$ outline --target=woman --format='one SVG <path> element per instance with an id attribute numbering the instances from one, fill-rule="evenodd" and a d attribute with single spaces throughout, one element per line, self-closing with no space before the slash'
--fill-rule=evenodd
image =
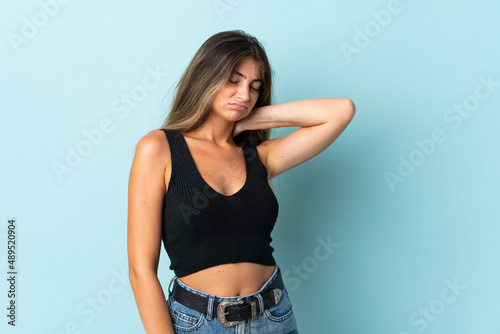
<path id="1" fill-rule="evenodd" d="M 316 156 L 334 142 L 350 122 L 355 112 L 354 104 L 348 99 L 339 98 L 308 100 L 271 105 L 272 73 L 264 50 L 257 39 L 241 31 L 226 31 L 212 36 L 202 45 L 179 81 L 171 110 L 163 127 L 148 133 L 138 142 L 129 178 L 128 238 L 129 276 L 141 319 L 147 333 L 233 333 L 251 329 L 251 333 L 298 333 L 288 293 L 281 277 L 281 272 L 272 255 L 271 233 L 278 214 L 278 202 L 269 184 L 272 178 Z M 157 277 L 157 270 L 162 239 L 175 274 L 169 286 L 167 299 Z M 270 128 L 296 126 L 300 128 L 284 137 L 269 139 Z"/>

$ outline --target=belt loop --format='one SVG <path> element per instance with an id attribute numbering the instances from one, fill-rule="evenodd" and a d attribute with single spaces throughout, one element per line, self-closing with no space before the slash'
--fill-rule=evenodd
<path id="1" fill-rule="evenodd" d="M 175 274 L 174 276 L 171 280 L 169 284 L 168 289 L 169 296 L 173 295 L 172 294 L 171 288 L 172 284 L 173 283 L 177 276 Z"/>
<path id="2" fill-rule="evenodd" d="M 259 307 L 259 314 L 262 314 L 264 311 L 264 302 L 261 294 L 259 294 L 261 293 L 257 294 L 254 296 L 258 299 Z"/>
<path id="3" fill-rule="evenodd" d="M 211 295 L 209 296 L 208 307 L 206 320 L 211 320 L 213 315 L 213 306 L 215 297 Z"/>

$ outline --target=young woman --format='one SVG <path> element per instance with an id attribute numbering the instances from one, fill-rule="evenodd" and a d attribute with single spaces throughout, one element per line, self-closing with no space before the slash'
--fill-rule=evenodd
<path id="1" fill-rule="evenodd" d="M 270 235 L 278 215 L 278 202 L 269 183 L 272 178 L 318 155 L 336 140 L 354 116 L 355 106 L 351 100 L 343 98 L 305 100 L 271 105 L 272 72 L 265 51 L 257 39 L 241 31 L 225 31 L 210 37 L 200 48 L 179 81 L 171 110 L 162 128 L 148 132 L 138 143 L 130 172 L 128 212 L 128 252 L 130 280 L 141 319 L 147 333 L 298 333 L 297 327 L 287 290 L 283 283 L 280 269 L 273 258 Z M 162 240 L 171 262 L 170 269 L 175 272 L 166 297 L 156 274 Z M 269 139 L 270 128 L 293 126 L 300 128 L 284 137 Z"/>

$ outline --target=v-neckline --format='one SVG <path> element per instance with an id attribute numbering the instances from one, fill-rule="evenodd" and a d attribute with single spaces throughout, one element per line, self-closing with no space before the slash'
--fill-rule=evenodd
<path id="1" fill-rule="evenodd" d="M 207 186 L 214 192 L 221 196 L 228 198 L 232 197 L 238 194 L 243 191 L 243 189 L 247 186 L 248 182 L 248 165 L 247 160 L 244 149 L 242 146 L 238 146 L 242 149 L 245 165 L 245 181 L 242 187 L 234 193 L 230 195 L 225 195 L 221 193 L 216 190 L 206 182 L 206 181 L 201 174 L 198 168 L 187 143 L 183 134 L 183 133 L 179 132 L 179 133 L 186 148 L 198 176 L 203 183 Z"/>

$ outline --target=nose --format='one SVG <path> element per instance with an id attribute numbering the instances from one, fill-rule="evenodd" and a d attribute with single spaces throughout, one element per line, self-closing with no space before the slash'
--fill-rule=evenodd
<path id="1" fill-rule="evenodd" d="M 240 85 L 239 90 L 238 88 L 237 96 L 240 101 L 244 103 L 246 103 L 249 101 L 250 97 L 249 87 L 246 86 L 248 85 Z"/>

